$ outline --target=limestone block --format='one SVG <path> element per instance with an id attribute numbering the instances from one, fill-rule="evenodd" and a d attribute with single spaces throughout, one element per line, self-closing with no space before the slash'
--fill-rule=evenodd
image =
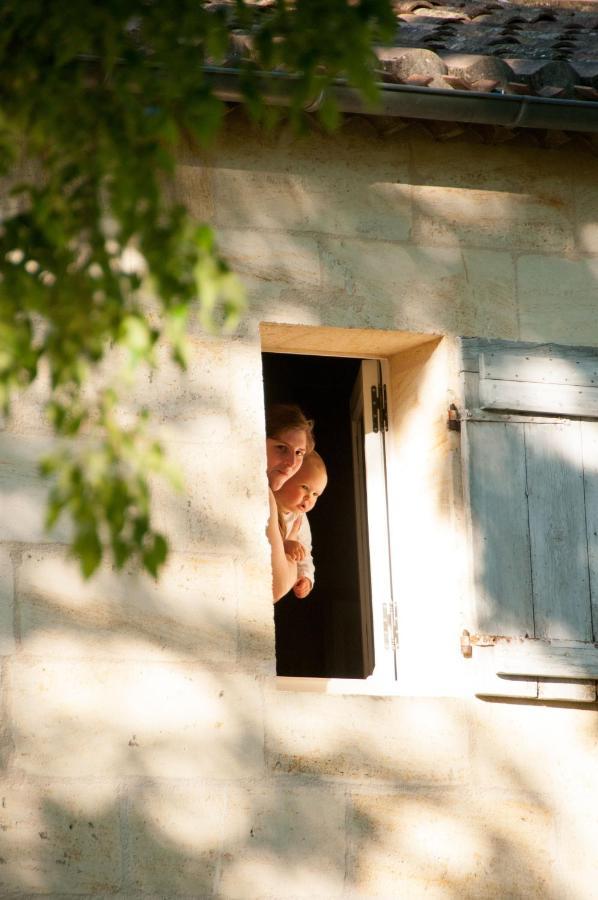
<path id="1" fill-rule="evenodd" d="M 180 550 L 199 546 L 211 553 L 251 556 L 256 541 L 262 533 L 268 518 L 267 485 L 265 474 L 265 431 L 259 440 L 237 441 L 217 445 L 167 444 L 170 457 L 179 467 L 184 477 L 185 489 L 184 504 L 179 496 L 174 499 L 175 511 L 179 519 L 178 530 L 173 530 L 173 544 Z M 163 487 L 159 486 L 155 492 L 156 502 L 164 504 L 167 500 Z M 180 519 L 181 509 L 185 510 L 185 520 Z"/>
<path id="2" fill-rule="evenodd" d="M 290 786 L 286 779 L 277 779 L 274 784 L 231 788 L 227 826 L 223 843 L 222 869 L 219 884 L 219 895 L 234 900 L 251 900 L 297 898 L 333 898 L 342 895 L 345 869 L 345 803 L 344 790 L 335 791 L 325 786 L 305 784 L 299 787 Z M 231 823 L 236 827 L 231 835 Z"/>
<path id="3" fill-rule="evenodd" d="M 286 283 L 300 284 L 310 287 L 320 284 L 320 262 L 317 242 L 313 238 L 300 234 L 278 233 L 267 233 L 246 229 L 221 229 L 219 233 L 220 248 L 234 270 L 242 276 L 249 275 L 259 278 L 264 281 L 280 281 Z"/>
<path id="4" fill-rule="evenodd" d="M 0 895 L 6 897 L 17 891 L 19 896 L 73 894 L 112 895 L 120 888 L 122 871 L 118 801 L 114 789 L 98 784 L 73 782 L 57 785 L 41 782 L 16 784 L 5 781 L 1 786 L 0 831 Z"/>
<path id="5" fill-rule="evenodd" d="M 300 284 L 296 287 L 279 284 L 269 284 L 263 293 L 259 287 L 259 281 L 252 279 L 249 283 L 248 297 L 250 310 L 248 314 L 252 323 L 258 325 L 264 322 L 303 326 L 318 326 L 324 323 L 344 327 L 353 320 L 351 311 L 353 300 L 344 288 L 310 288 L 307 292 Z"/>
<path id="6" fill-rule="evenodd" d="M 441 160 L 436 143 L 421 141 L 414 145 L 413 240 L 424 245 L 448 245 L 494 249 L 506 249 L 564 253 L 573 248 L 573 210 L 570 166 L 557 156 L 544 158 L 539 167 L 536 152 L 498 146 L 484 147 L 456 142 L 443 144 Z"/>
<path id="7" fill-rule="evenodd" d="M 574 186 L 575 210 L 576 215 L 574 228 L 575 248 L 580 254 L 598 254 L 598 218 L 596 212 L 598 208 L 598 198 L 596 164 L 594 160 L 588 160 L 575 169 L 576 175 Z"/>
<path id="8" fill-rule="evenodd" d="M 13 653 L 15 649 L 14 620 L 14 583 L 13 564 L 7 547 L 0 546 L 0 656 Z"/>
<path id="9" fill-rule="evenodd" d="M 51 539 L 63 541 L 68 540 L 68 526 L 60 522 L 53 531 L 51 537 L 44 531 L 45 509 L 48 483 L 41 478 L 38 471 L 39 460 L 53 449 L 54 445 L 51 439 L 33 435 L 26 436 L 0 432 L 0 507 L 2 511 L 0 522 L 0 541 L 46 542 Z"/>
<path id="10" fill-rule="evenodd" d="M 566 764 L 566 770 L 561 772 L 562 781 L 556 806 L 558 846 L 561 878 L 566 888 L 561 895 L 565 900 L 574 900 L 578 897 L 592 897 L 598 878 L 598 861 L 594 850 L 596 837 L 598 830 L 598 811 L 595 800 L 598 787 L 598 774 L 594 763 L 595 751 L 589 741 L 582 761 L 576 753 L 572 761 Z"/>
<path id="11" fill-rule="evenodd" d="M 198 160 L 194 163 L 189 159 L 182 159 L 175 170 L 174 191 L 174 197 L 176 201 L 185 205 L 191 216 L 201 222 L 209 222 L 213 220 L 214 214 L 214 204 L 211 171 Z"/>
<path id="12" fill-rule="evenodd" d="M 136 789 L 127 806 L 129 861 L 126 881 L 130 891 L 154 894 L 163 898 L 182 895 L 206 897 L 213 895 L 220 856 L 231 830 L 231 820 L 235 820 L 236 810 L 228 809 L 226 790 L 223 785 L 168 780 L 156 782 L 144 780 Z"/>
<path id="13" fill-rule="evenodd" d="M 271 691 L 266 695 L 266 754 L 268 767 L 275 772 L 314 775 L 325 778 L 363 779 L 395 782 L 399 784 L 452 784 L 464 782 L 468 776 L 468 732 L 463 705 L 458 700 L 412 699 L 394 697 L 338 696 L 287 691 Z"/>
<path id="14" fill-rule="evenodd" d="M 176 895 L 209 896 L 213 893 L 228 898 L 261 898 L 336 897 L 342 892 L 345 854 L 345 794 L 307 785 L 297 788 L 283 783 L 282 779 L 276 783 L 227 784 L 165 781 L 140 783 L 128 805 L 128 840 L 130 860 L 127 882 L 130 889 L 163 897 Z"/>
<path id="15" fill-rule="evenodd" d="M 462 333 L 463 308 L 471 308 L 472 298 L 462 257 L 457 247 L 422 247 L 348 239 L 322 238 L 323 273 L 324 284 L 345 290 L 350 295 L 343 309 L 344 326 L 392 328 L 434 333 L 444 331 Z M 339 324 L 326 319 L 322 319 L 322 324 Z"/>
<path id="16" fill-rule="evenodd" d="M 262 319 L 270 321 L 270 316 L 276 314 L 276 309 L 281 297 L 289 288 L 289 282 L 285 275 L 279 278 L 265 279 L 258 270 L 255 274 L 245 270 L 241 277 L 246 296 L 247 310 L 240 324 L 240 329 L 243 335 L 249 331 L 253 334 L 257 333 L 259 323 Z M 299 285 L 299 289 L 303 293 L 303 285 Z M 317 289 L 312 286 L 310 292 Z"/>
<path id="17" fill-rule="evenodd" d="M 521 193 L 498 189 L 484 188 L 477 190 L 441 185 L 422 185 L 413 188 L 414 225 L 412 239 L 424 245 L 454 246 L 568 253 L 572 248 L 572 210 L 568 208 L 565 185 L 551 198 L 533 193 L 533 185 Z"/>
<path id="18" fill-rule="evenodd" d="M 175 488 L 167 479 L 151 479 L 152 505 L 155 526 L 167 536 L 171 550 L 184 552 L 197 551 L 209 555 L 233 555 L 239 552 L 250 552 L 255 542 L 256 523 L 267 522 L 267 483 L 265 475 L 265 439 L 263 430 L 258 438 L 243 442 L 232 437 L 225 443 L 196 443 L 172 441 L 163 441 L 167 457 L 181 481 L 181 488 Z"/>
<path id="19" fill-rule="evenodd" d="M 130 425 L 143 408 L 151 413 L 151 426 L 159 438 L 180 441 L 228 440 L 231 430 L 228 395 L 225 389 L 226 377 L 230 364 L 227 339 L 194 334 L 191 326 L 187 342 L 187 368 L 183 369 L 172 360 L 170 347 L 160 342 L 155 351 L 156 367 L 140 366 L 130 378 L 125 374 L 126 362 L 124 354 L 114 351 L 105 360 L 96 374 L 93 385 L 115 384 L 119 397 L 117 413 L 122 426 Z M 150 322 L 155 314 L 149 309 Z M 156 327 L 161 327 L 163 323 L 156 321 Z"/>
<path id="20" fill-rule="evenodd" d="M 251 441 L 253 447 L 251 461 L 255 454 L 260 454 L 265 460 L 265 426 L 263 380 L 261 349 L 258 328 L 250 340 L 231 340 L 230 352 L 231 364 L 226 376 L 226 384 L 230 397 L 232 426 L 235 439 L 245 442 Z M 251 313 L 255 312 L 251 303 Z"/>
<path id="21" fill-rule="evenodd" d="M 364 235 L 392 240 L 406 240 L 409 235 L 411 212 L 408 170 L 408 148 L 404 146 L 393 154 L 382 143 L 328 139 L 319 141 L 313 137 L 287 146 L 270 147 L 266 156 L 262 147 L 246 142 L 241 146 L 223 146 L 212 172 L 216 204 L 216 223 L 221 228 L 239 227 L 276 230 L 306 231 L 342 235 Z"/>
<path id="22" fill-rule="evenodd" d="M 40 662 L 26 658 L 14 662 L 11 671 L 11 707 L 13 711 L 14 769 L 41 776 L 96 778 L 135 775 L 180 778 L 250 778 L 263 772 L 263 717 L 260 685 L 250 676 L 208 673 L 196 665 L 73 660 Z"/>
<path id="23" fill-rule="evenodd" d="M 49 436 L 53 433 L 51 427 L 45 417 L 45 405 L 48 399 L 49 383 L 48 368 L 44 360 L 41 360 L 38 368 L 38 372 L 35 382 L 28 388 L 19 392 L 11 407 L 10 416 L 6 417 L 0 413 L 0 427 L 5 428 L 12 433 L 23 434 L 36 434 Z"/>
<path id="24" fill-rule="evenodd" d="M 371 796 L 365 794 L 352 796 L 349 824 L 348 879 L 360 896 L 375 897 L 444 898 L 459 896 L 482 898 L 521 897 L 541 899 L 551 894 L 555 859 L 554 823 L 551 814 L 541 803 L 510 796 L 468 796 L 462 792 L 439 790 Z"/>
<path id="25" fill-rule="evenodd" d="M 206 447 L 206 444 L 198 445 L 163 441 L 162 445 L 165 451 L 168 463 L 178 482 L 174 483 L 169 478 L 152 476 L 149 481 L 153 527 L 166 537 L 170 552 L 185 552 L 198 550 L 203 554 L 219 553 L 208 545 L 199 547 L 191 541 L 189 531 L 189 517 L 191 506 L 189 495 L 189 480 L 190 474 L 181 464 L 181 455 L 180 448 Z"/>
<path id="26" fill-rule="evenodd" d="M 472 701 L 471 714 L 471 746 L 473 782 L 479 792 L 491 788 L 514 792 L 526 791 L 531 795 L 548 797 L 552 803 L 568 808 L 571 797 L 571 783 L 584 773 L 593 772 L 596 749 L 595 709 L 545 705 Z"/>
<path id="27" fill-rule="evenodd" d="M 517 270 L 521 333 L 521 340 L 548 341 L 594 345 L 598 343 L 598 321 L 596 317 L 596 301 L 598 294 L 598 260 L 587 259 L 576 261 L 538 256 L 523 256 L 518 260 Z"/>
<path id="28" fill-rule="evenodd" d="M 493 337 L 516 340 L 519 335 L 517 300 L 514 263 L 511 254 L 485 250 L 465 249 L 463 253 L 465 271 L 470 290 L 466 295 L 466 303 L 462 323 L 462 335 Z"/>
<path id="29" fill-rule="evenodd" d="M 240 663 L 244 668 L 248 667 L 253 671 L 260 671 L 266 674 L 275 674 L 275 653 L 274 610 L 271 592 L 271 582 L 272 576 L 269 549 L 264 540 L 264 553 L 260 560 L 238 559 L 235 564 L 238 602 L 239 648 Z"/>
<path id="30" fill-rule="evenodd" d="M 62 552 L 36 551 L 25 552 L 19 572 L 19 604 L 23 650 L 30 654 L 40 656 L 133 659 L 173 659 L 230 662 L 235 660 L 237 646 L 236 595 L 235 573 L 232 561 L 226 558 L 172 553 L 158 583 L 144 574 L 127 572 L 117 573 L 107 566 L 88 582 L 81 578 L 77 565 Z"/>
<path id="31" fill-rule="evenodd" d="M 157 355 L 157 368 L 148 372 L 134 385 L 131 406 L 137 409 L 143 406 L 151 411 L 153 421 L 160 426 L 160 437 L 169 440 L 196 442 L 211 441 L 219 442 L 229 439 L 233 425 L 230 414 L 230 397 L 227 388 L 227 381 L 230 368 L 229 346 L 226 340 L 190 337 L 188 343 L 188 363 L 185 372 L 170 359 L 168 348 L 161 347 Z M 123 395 L 120 406 L 125 407 L 128 403 L 127 397 Z"/>

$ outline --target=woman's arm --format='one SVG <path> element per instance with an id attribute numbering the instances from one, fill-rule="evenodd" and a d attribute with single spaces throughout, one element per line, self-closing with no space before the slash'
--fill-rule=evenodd
<path id="1" fill-rule="evenodd" d="M 297 579 L 297 567 L 296 563 L 286 558 L 283 541 L 278 524 L 278 512 L 275 499 L 271 490 L 269 489 L 270 514 L 266 532 L 271 548 L 273 587 L 273 599 L 275 603 L 284 596 L 293 586 Z"/>

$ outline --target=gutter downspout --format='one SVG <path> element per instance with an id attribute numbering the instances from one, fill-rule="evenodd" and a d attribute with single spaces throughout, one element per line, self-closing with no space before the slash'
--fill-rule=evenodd
<path id="1" fill-rule="evenodd" d="M 548 98 L 533 96 L 432 88 L 379 83 L 379 99 L 375 107 L 366 103 L 358 91 L 338 80 L 331 89 L 340 111 L 349 113 L 497 125 L 509 128 L 530 128 L 598 133 L 598 102 Z M 204 73 L 216 96 L 225 102 L 244 102 L 244 97 L 238 85 L 241 70 L 222 67 L 205 66 Z M 291 85 L 294 78 L 283 73 L 265 73 L 263 97 L 271 105 L 290 105 L 292 96 Z M 317 111 L 323 99 L 322 94 L 306 107 L 309 112 Z"/>

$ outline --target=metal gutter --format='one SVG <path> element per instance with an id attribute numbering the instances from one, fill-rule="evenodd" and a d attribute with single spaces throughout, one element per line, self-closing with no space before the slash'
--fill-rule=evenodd
<path id="1" fill-rule="evenodd" d="M 420 87 L 379 83 L 379 102 L 374 106 L 366 104 L 358 91 L 339 81 L 331 89 L 341 112 L 350 113 L 498 125 L 508 128 L 529 128 L 598 133 L 598 102 L 548 98 L 533 96 Z M 204 72 L 216 96 L 226 102 L 243 102 L 244 98 L 239 86 L 240 69 L 206 66 Z M 274 105 L 291 105 L 293 77 L 282 73 L 265 73 L 262 94 L 267 103 Z M 307 106 L 308 111 L 317 111 L 323 99 L 322 95 Z"/>

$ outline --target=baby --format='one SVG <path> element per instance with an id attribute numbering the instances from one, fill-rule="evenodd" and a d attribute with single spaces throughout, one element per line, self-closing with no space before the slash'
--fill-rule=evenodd
<path id="1" fill-rule="evenodd" d="M 304 598 L 311 592 L 314 583 L 315 569 L 311 552 L 311 532 L 306 514 L 314 507 L 317 500 L 324 490 L 327 483 L 326 467 L 321 457 L 315 450 L 305 455 L 300 469 L 290 478 L 275 493 L 283 535 L 285 552 L 288 558 L 297 562 L 297 580 L 292 589 L 296 597 Z"/>

